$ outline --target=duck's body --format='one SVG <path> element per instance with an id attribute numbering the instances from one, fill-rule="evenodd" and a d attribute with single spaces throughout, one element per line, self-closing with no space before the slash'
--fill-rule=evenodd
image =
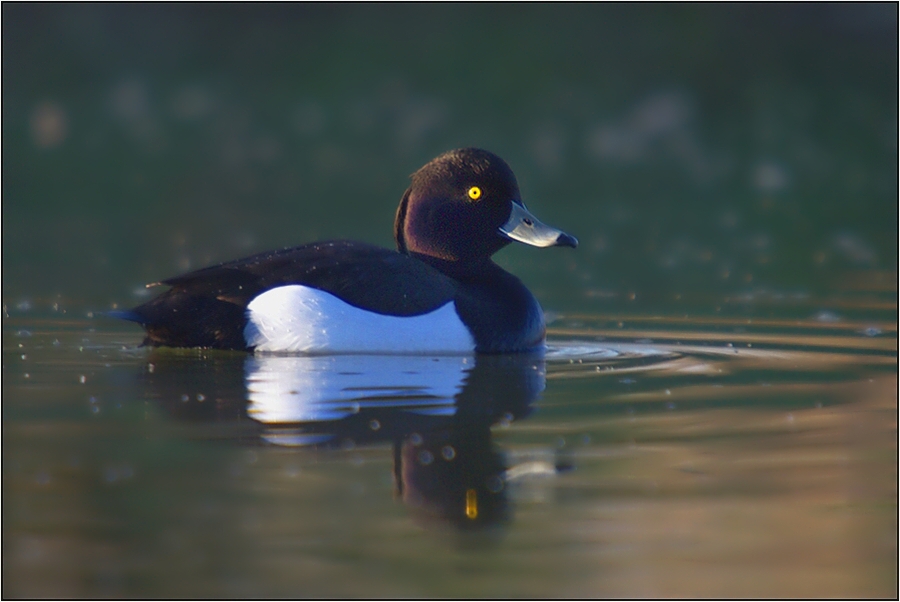
<path id="1" fill-rule="evenodd" d="M 574 238 L 540 223 L 524 209 L 512 171 L 499 157 L 478 149 L 463 149 L 440 156 L 415 173 L 398 209 L 395 225 L 398 252 L 353 241 L 320 242 L 266 253 L 214 266 L 161 282 L 173 287 L 155 299 L 119 316 L 140 323 L 147 331 L 147 345 L 313 353 L 495 353 L 534 350 L 544 344 L 544 315 L 534 296 L 518 279 L 495 264 L 489 257 L 513 239 L 539 246 L 576 246 Z"/>

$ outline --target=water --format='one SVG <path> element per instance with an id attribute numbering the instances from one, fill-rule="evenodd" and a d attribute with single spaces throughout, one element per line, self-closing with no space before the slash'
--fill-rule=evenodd
<path id="1" fill-rule="evenodd" d="M 814 314 L 806 301 L 807 319 L 679 318 L 633 315 L 557 316 L 545 355 L 487 357 L 347 356 L 249 356 L 239 353 L 139 348 L 136 329 L 102 318 L 54 317 L 36 309 L 7 308 L 3 334 L 4 593 L 10 596 L 231 596 L 476 596 L 499 597 L 896 596 L 896 486 L 897 330 L 890 306 L 875 320 Z"/>
<path id="2" fill-rule="evenodd" d="M 897 5 L 304 5 L 300 6 L 44 5 L 3 3 L 2 144 L 3 597 L 97 597 L 897 597 Z M 532 290 L 551 318 L 546 357 L 486 358 L 305 358 L 143 349 L 138 327 L 101 317 L 101 311 L 138 305 L 154 292 L 144 284 L 208 265 L 287 245 L 342 237 L 390 246 L 394 211 L 413 171 L 443 151 L 471 144 L 495 151 L 515 169 L 524 200 L 539 218 L 579 238 L 578 250 L 508 247 L 495 258 Z"/>

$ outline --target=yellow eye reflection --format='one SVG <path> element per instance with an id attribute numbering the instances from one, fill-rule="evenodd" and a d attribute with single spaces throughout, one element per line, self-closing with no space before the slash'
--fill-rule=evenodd
<path id="1" fill-rule="evenodd" d="M 477 491 L 474 489 L 468 489 L 466 492 L 466 506 L 465 511 L 468 518 L 473 520 L 477 518 L 478 514 L 477 499 Z"/>
<path id="2" fill-rule="evenodd" d="M 468 189 L 468 195 L 471 200 L 478 200 L 482 195 L 482 191 L 478 186 L 474 186 Z"/>

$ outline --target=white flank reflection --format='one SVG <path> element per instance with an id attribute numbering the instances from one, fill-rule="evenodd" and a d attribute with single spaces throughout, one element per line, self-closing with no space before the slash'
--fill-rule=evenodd
<path id="1" fill-rule="evenodd" d="M 467 374 L 474 364 L 473 358 L 454 356 L 429 357 L 425 356 L 353 355 L 314 356 L 257 356 L 248 357 L 245 367 L 249 417 L 266 424 L 332 421 L 357 413 L 364 408 L 402 408 L 422 414 L 452 415 L 456 412 L 455 398 L 463 388 Z"/>

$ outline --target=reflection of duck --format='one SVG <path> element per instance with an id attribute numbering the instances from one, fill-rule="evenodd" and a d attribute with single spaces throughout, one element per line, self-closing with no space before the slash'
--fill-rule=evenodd
<path id="1" fill-rule="evenodd" d="M 211 352 L 167 350 L 151 352 L 145 368 L 138 379 L 139 390 L 136 396 L 153 400 L 171 416 L 182 421 L 220 424 L 227 429 L 237 426 L 256 432 L 260 430 L 259 424 L 246 417 L 246 399 L 243 368 L 246 358 L 243 354 Z"/>
<path id="2" fill-rule="evenodd" d="M 252 357 L 247 362 L 248 415 L 266 425 L 263 439 L 279 445 L 342 447 L 385 441 L 393 442 L 395 483 L 399 497 L 425 519 L 434 519 L 467 529 L 493 524 L 505 518 L 507 511 L 503 459 L 491 442 L 491 425 L 524 417 L 545 385 L 544 361 L 540 355 L 508 355 L 465 357 L 376 356 Z"/>
<path id="3" fill-rule="evenodd" d="M 299 356 L 252 356 L 244 363 L 248 402 L 247 415 L 267 426 L 264 437 L 267 441 L 282 445 L 327 445 L 340 446 L 396 438 L 422 429 L 433 430 L 460 420 L 467 424 L 493 424 L 504 417 L 508 420 L 526 415 L 531 403 L 544 388 L 544 365 L 541 355 L 517 354 L 492 356 L 397 356 L 375 355 Z M 362 433 L 351 425 L 364 426 Z M 316 432 L 315 437 L 299 436 Z"/>
<path id="4" fill-rule="evenodd" d="M 530 351 L 542 346 L 544 338 L 543 310 L 528 289 L 516 278 L 491 261 L 491 256 L 514 240 L 538 247 L 578 245 L 575 238 L 539 222 L 524 206 L 514 174 L 501 158 L 480 149 L 462 149 L 442 154 L 415 173 L 397 211 L 395 225 L 397 252 L 352 241 L 322 242 L 270 252 L 214 266 L 163 281 L 173 288 L 133 310 L 111 313 L 140 324 L 147 330 L 145 345 L 318 353 L 453 353 Z"/>
<path id="5" fill-rule="evenodd" d="M 394 450 L 395 487 L 399 497 L 425 522 L 445 522 L 464 530 L 480 528 L 503 521 L 508 517 L 508 500 L 505 488 L 505 465 L 503 457 L 492 443 L 490 425 L 480 421 L 468 422 L 463 418 L 441 429 L 421 433 L 414 433 L 395 443 Z"/>
<path id="6" fill-rule="evenodd" d="M 506 517 L 505 464 L 491 441 L 491 425 L 526 417 L 545 386 L 544 358 L 538 354 L 460 356 L 243 356 L 213 353 L 203 360 L 167 352 L 151 358 L 154 368 L 144 373 L 144 382 L 174 416 L 184 419 L 242 423 L 241 436 L 251 431 L 270 444 L 296 447 L 341 448 L 390 442 L 393 446 L 395 483 L 399 497 L 422 517 L 449 523 L 460 528 L 476 528 L 496 523 Z M 236 412 L 237 401 L 246 394 L 246 408 Z M 236 379 L 241 365 L 243 361 L 244 381 Z"/>
<path id="7" fill-rule="evenodd" d="M 266 356 L 249 357 L 245 365 L 245 375 L 249 404 L 248 415 L 263 423 L 270 424 L 333 421 L 358 413 L 361 409 L 389 407 L 424 414 L 453 414 L 455 398 L 462 389 L 466 374 L 475 359 L 467 356 L 438 356 L 339 355 L 323 356 Z"/>

